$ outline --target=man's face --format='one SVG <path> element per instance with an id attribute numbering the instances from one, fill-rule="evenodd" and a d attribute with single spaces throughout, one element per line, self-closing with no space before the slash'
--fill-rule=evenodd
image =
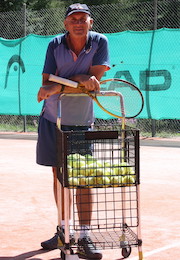
<path id="1" fill-rule="evenodd" d="M 91 29 L 93 22 L 93 21 L 88 14 L 79 12 L 80 13 L 75 13 L 67 17 L 64 22 L 65 27 L 68 32 L 69 30 L 70 35 L 76 37 L 85 37 L 90 29 Z"/>

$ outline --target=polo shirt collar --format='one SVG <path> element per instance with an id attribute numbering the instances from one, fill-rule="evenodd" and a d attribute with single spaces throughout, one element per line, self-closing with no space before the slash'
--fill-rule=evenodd
<path id="1" fill-rule="evenodd" d="M 91 51 L 92 47 L 92 37 L 91 32 L 88 32 L 87 40 L 86 43 L 85 48 L 85 52 L 88 53 Z M 67 47 L 65 48 L 69 49 L 66 38 L 67 38 L 67 37 L 69 33 L 67 32 L 62 38 L 62 43 Z"/>

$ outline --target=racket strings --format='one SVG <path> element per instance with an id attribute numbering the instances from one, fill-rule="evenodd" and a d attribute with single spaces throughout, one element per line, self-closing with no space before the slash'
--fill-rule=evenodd
<path id="1" fill-rule="evenodd" d="M 97 97 L 98 101 L 102 106 L 103 107 L 111 113 L 115 115 L 117 115 L 117 117 L 121 117 L 125 116 L 127 118 L 132 118 L 136 116 L 142 111 L 143 105 L 143 97 L 141 93 L 138 89 L 137 87 L 130 83 L 125 81 L 125 82 L 122 81 L 117 79 L 113 79 L 111 80 L 106 80 L 101 83 L 101 88 L 105 89 L 109 91 L 116 91 L 120 93 L 120 95 L 116 96 L 108 96 L 100 97 L 102 96 Z"/>
<path id="2" fill-rule="evenodd" d="M 122 102 L 120 101 L 120 97 L 118 96 L 96 96 L 97 102 L 102 106 L 102 110 L 103 108 L 108 111 L 112 114 L 114 114 L 118 116 L 119 117 L 123 117 L 125 112 L 124 106 Z"/>

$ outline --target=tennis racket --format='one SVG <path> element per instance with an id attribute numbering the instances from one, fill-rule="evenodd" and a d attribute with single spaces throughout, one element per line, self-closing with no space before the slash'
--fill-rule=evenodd
<path id="1" fill-rule="evenodd" d="M 127 119 L 136 117 L 140 114 L 142 110 L 144 105 L 144 101 L 143 96 L 140 90 L 133 84 L 127 81 L 120 79 L 110 79 L 104 80 L 100 82 L 100 86 L 102 91 L 100 93 L 96 92 L 90 92 L 86 90 L 83 86 L 77 82 L 63 78 L 50 74 L 49 81 L 59 83 L 71 87 L 75 88 L 79 88 L 83 91 L 81 92 L 86 94 L 93 99 L 100 108 L 105 112 L 113 117 L 119 118 L 124 119 L 122 118 L 127 118 Z"/>

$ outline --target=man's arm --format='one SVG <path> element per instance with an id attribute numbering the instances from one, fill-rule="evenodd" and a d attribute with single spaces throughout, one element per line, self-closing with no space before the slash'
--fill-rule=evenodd
<path id="1" fill-rule="evenodd" d="M 100 86 L 99 81 L 103 75 L 106 70 L 107 70 L 106 66 L 102 65 L 95 65 L 97 66 L 92 66 L 89 71 L 89 75 L 81 74 L 83 75 L 75 75 L 70 79 L 80 83 L 89 91 L 98 91 L 100 90 Z M 46 99 L 52 95 L 57 94 L 59 94 L 61 92 L 62 86 L 61 84 L 54 84 L 50 81 L 49 80 L 49 74 L 45 73 L 43 73 L 42 84 L 43 85 L 40 89 L 38 93 L 38 102 L 42 101 L 42 100 Z M 80 89 L 76 89 L 66 86 L 63 92 L 66 93 L 81 93 L 81 91 Z"/>
<path id="2" fill-rule="evenodd" d="M 104 74 L 106 70 L 107 71 L 108 70 L 107 66 L 101 65 L 94 65 L 96 66 L 91 66 L 90 71 L 89 69 L 89 74 L 92 75 L 94 75 L 97 79 L 97 80 L 101 81 L 100 80 Z"/>
<path id="3" fill-rule="evenodd" d="M 73 80 L 80 83 L 80 84 L 84 85 L 85 88 L 89 91 L 99 91 L 100 89 L 100 84 L 99 82 L 101 78 L 104 74 L 104 73 L 107 69 L 107 67 L 103 65 L 97 65 L 95 66 L 91 66 L 89 70 L 89 75 L 83 75 L 85 74 L 80 75 L 76 75 L 71 78 Z"/>
<path id="4" fill-rule="evenodd" d="M 49 74 L 43 73 L 42 82 L 42 88 L 41 86 L 38 92 L 37 98 L 38 102 L 40 102 L 45 99 L 46 99 L 52 95 L 55 94 L 60 93 L 61 87 L 62 87 L 61 84 L 56 84 L 56 83 L 54 84 L 48 80 L 49 78 Z"/>
<path id="5" fill-rule="evenodd" d="M 51 81 L 49 81 L 49 75 L 51 74 L 43 73 L 42 80 L 42 88 L 41 86 L 38 92 L 37 98 L 38 102 L 42 102 L 40 101 L 47 99 L 51 96 L 55 94 L 57 94 L 61 93 L 62 85 L 60 84 L 55 83 Z M 70 87 L 66 87 L 64 88 L 67 90 L 62 92 L 69 93 L 80 93 L 83 92 L 79 89 L 75 89 Z"/>

